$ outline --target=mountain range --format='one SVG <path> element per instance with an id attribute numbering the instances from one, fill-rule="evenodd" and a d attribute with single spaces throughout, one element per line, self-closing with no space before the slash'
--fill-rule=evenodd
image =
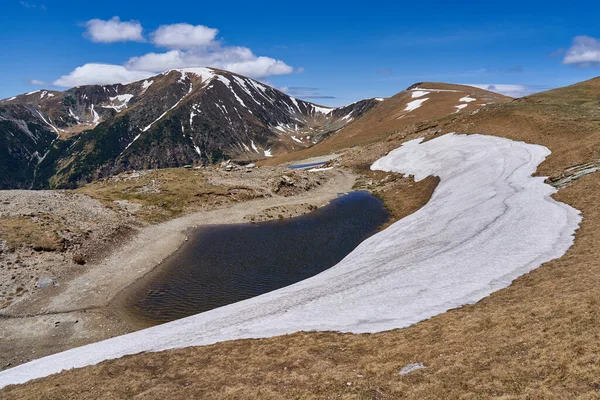
<path id="1" fill-rule="evenodd" d="M 248 162 L 312 146 L 364 114 L 384 99 L 367 99 L 339 108 L 325 107 L 291 97 L 274 88 L 238 74 L 211 68 L 189 68 L 168 71 L 148 79 L 127 84 L 81 86 L 63 91 L 39 90 L 0 101 L 0 188 L 70 188 L 127 170 L 211 164 L 224 159 Z"/>

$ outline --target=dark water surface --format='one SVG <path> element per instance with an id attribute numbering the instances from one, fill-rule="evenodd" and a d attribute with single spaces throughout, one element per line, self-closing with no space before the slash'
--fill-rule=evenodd
<path id="1" fill-rule="evenodd" d="M 316 162 L 301 164 L 292 165 L 287 168 L 294 169 L 305 169 L 317 167 L 321 166 L 327 163 L 327 161 L 323 161 L 319 162 Z"/>
<path id="2" fill-rule="evenodd" d="M 189 240 L 153 272 L 127 289 L 121 301 L 126 313 L 146 326 L 170 321 L 253 297 L 301 281 L 334 266 L 389 219 L 389 215 L 380 200 L 366 192 L 353 192 L 336 199 L 326 206 L 303 216 L 290 219 L 251 224 L 217 225 L 193 229 L 188 232 Z"/>

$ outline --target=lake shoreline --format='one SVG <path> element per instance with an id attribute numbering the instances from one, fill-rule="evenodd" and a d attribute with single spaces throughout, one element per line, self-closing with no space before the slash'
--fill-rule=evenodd
<path id="1" fill-rule="evenodd" d="M 296 208 L 300 214 L 324 206 L 341 194 L 352 191 L 356 178 L 355 174 L 347 170 L 335 170 L 327 173 L 332 177 L 324 185 L 297 195 L 287 197 L 281 196 L 252 200 L 219 209 L 194 213 L 158 224 L 145 227 L 97 263 L 87 265 L 85 271 L 76 273 L 57 287 L 50 288 L 23 302 L 15 316 L 4 317 L 0 331 L 3 341 L 0 348 L 4 355 L 3 359 L 10 362 L 0 364 L 0 369 L 10 368 L 31 360 L 75 347 L 131 332 L 136 330 L 136 326 L 118 311 L 108 305 L 120 292 L 149 273 L 180 248 L 187 238 L 186 230 L 204 225 L 243 223 L 273 208 L 284 207 L 292 213 Z"/>

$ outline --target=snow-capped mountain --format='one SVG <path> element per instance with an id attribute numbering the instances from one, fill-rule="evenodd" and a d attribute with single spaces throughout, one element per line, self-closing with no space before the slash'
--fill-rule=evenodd
<path id="1" fill-rule="evenodd" d="M 101 177 L 131 169 L 174 167 L 189 164 L 208 164 L 227 158 L 250 161 L 311 146 L 361 116 L 378 103 L 379 99 L 368 99 L 340 108 L 327 108 L 291 97 L 276 89 L 249 78 L 225 71 L 209 68 L 189 68 L 169 71 L 146 80 L 125 84 L 81 86 L 63 92 L 40 90 L 0 101 L 0 152 L 6 153 L 0 164 L 10 178 L 0 182 L 0 187 L 28 187 L 34 182 L 34 187 L 70 187 Z"/>

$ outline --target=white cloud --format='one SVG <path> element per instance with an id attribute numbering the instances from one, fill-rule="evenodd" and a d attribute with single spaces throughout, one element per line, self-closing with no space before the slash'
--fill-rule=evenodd
<path id="1" fill-rule="evenodd" d="M 151 72 L 135 70 L 130 70 L 121 65 L 117 65 L 93 63 L 89 63 L 82 66 L 78 67 L 68 75 L 61 76 L 60 78 L 53 82 L 53 86 L 65 87 L 69 87 L 85 85 L 102 84 L 127 83 L 145 79 L 155 74 Z"/>
<path id="2" fill-rule="evenodd" d="M 600 65 L 600 40 L 587 36 L 578 36 L 573 39 L 573 44 L 567 51 L 563 60 L 563 64 L 569 64 L 583 67 L 587 67 L 595 65 Z"/>
<path id="3" fill-rule="evenodd" d="M 144 41 L 142 33 L 143 29 L 141 24 L 137 21 L 121 22 L 119 17 L 115 16 L 109 20 L 94 19 L 87 21 L 85 25 L 87 29 L 85 35 L 90 38 L 90 41 L 102 43 L 110 43 L 122 41 Z"/>
<path id="4" fill-rule="evenodd" d="M 34 79 L 32 79 L 29 81 L 31 85 L 40 86 L 48 85 L 48 83 L 40 80 Z"/>
<path id="5" fill-rule="evenodd" d="M 522 97 L 539 91 L 545 89 L 545 87 L 541 87 L 530 85 L 508 84 L 464 84 L 466 85 L 497 93 L 516 98 Z"/>
<path id="6" fill-rule="evenodd" d="M 178 23 L 180 24 L 164 25 L 159 27 L 156 31 L 152 33 L 152 40 L 154 44 L 160 47 L 165 47 L 171 49 L 190 49 L 209 46 L 216 44 L 214 40 L 219 30 L 200 25 L 192 25 L 185 23 Z"/>
<path id="7" fill-rule="evenodd" d="M 222 47 L 216 43 L 210 47 L 187 50 L 173 50 L 163 53 L 151 53 L 138 57 L 133 57 L 126 63 L 126 67 L 131 70 L 141 70 L 159 72 L 170 69 L 189 67 L 209 66 L 226 70 L 255 78 L 262 78 L 274 75 L 288 74 L 293 72 L 293 68 L 282 61 L 267 57 L 254 55 L 250 49 L 238 46 Z"/>
<path id="8" fill-rule="evenodd" d="M 54 85 L 63 87 L 100 84 L 125 83 L 143 79 L 170 69 L 193 67 L 212 67 L 230 71 L 254 78 L 264 78 L 270 76 L 294 73 L 294 68 L 282 61 L 269 57 L 255 55 L 249 48 L 241 46 L 224 46 L 216 37 L 218 30 L 201 25 L 182 24 L 162 25 L 151 35 L 152 43 L 159 47 L 172 49 L 163 53 L 151 52 L 144 55 L 130 58 L 124 65 L 93 63 L 86 64 L 77 68 L 69 74 L 63 76 L 53 82 Z M 142 26 L 136 21 L 121 22 L 117 16 L 108 21 L 96 20 L 87 21 L 88 33 L 93 41 L 106 43 L 127 40 L 142 40 Z"/>

